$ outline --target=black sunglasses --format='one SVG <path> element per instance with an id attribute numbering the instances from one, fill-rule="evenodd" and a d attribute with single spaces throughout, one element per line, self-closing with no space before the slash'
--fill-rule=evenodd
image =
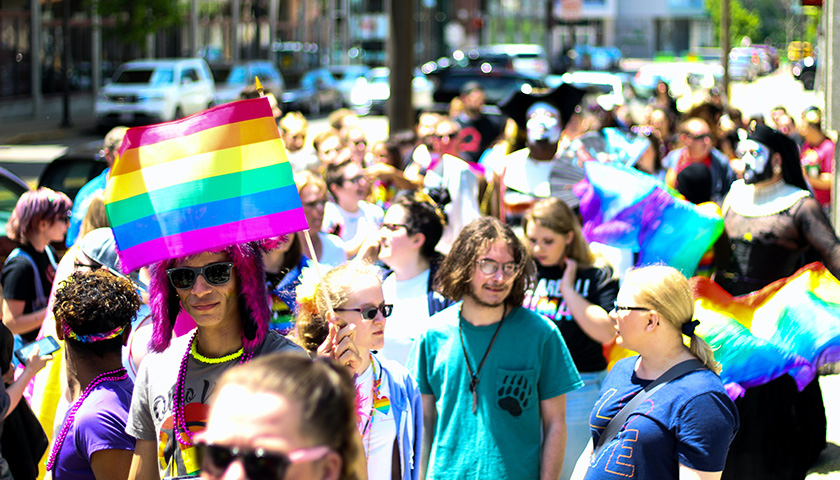
<path id="1" fill-rule="evenodd" d="M 287 454 L 268 452 L 261 448 L 249 450 L 201 442 L 196 444 L 202 472 L 212 478 L 221 478 L 232 462 L 241 460 L 248 480 L 283 480 L 290 465 L 301 462 L 319 460 L 331 450 L 326 446 L 298 449 Z"/>
<path id="2" fill-rule="evenodd" d="M 93 262 L 90 264 L 83 263 L 78 261 L 74 261 L 74 267 L 77 269 L 84 268 L 88 268 L 92 270 L 97 270 L 102 268 L 102 265 L 95 262 Z"/>
<path id="3" fill-rule="evenodd" d="M 621 311 L 650 311 L 651 309 L 646 307 L 632 306 L 626 306 L 620 305 L 616 302 L 614 302 L 614 310 L 618 312 Z"/>
<path id="4" fill-rule="evenodd" d="M 231 277 L 231 271 L 233 266 L 233 262 L 220 262 L 208 264 L 202 267 L 177 267 L 165 270 L 172 285 L 177 289 L 187 289 L 193 287 L 199 275 L 203 276 L 208 284 L 215 286 L 223 285 L 229 281 Z"/>
<path id="5" fill-rule="evenodd" d="M 373 320 L 377 317 L 377 313 L 381 312 L 384 317 L 389 317 L 393 310 L 393 304 L 382 304 L 377 307 L 375 306 L 360 308 L 336 308 L 335 311 L 352 311 L 359 312 L 364 320 Z"/>

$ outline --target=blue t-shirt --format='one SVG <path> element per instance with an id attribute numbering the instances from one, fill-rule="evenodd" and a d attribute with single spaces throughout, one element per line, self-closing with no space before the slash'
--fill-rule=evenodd
<path id="1" fill-rule="evenodd" d="M 101 174 L 92 179 L 79 190 L 73 200 L 73 204 L 70 216 L 70 221 L 66 237 L 66 244 L 68 248 L 74 245 L 80 232 L 81 225 L 93 196 L 106 189 L 107 179 L 111 168 L 106 168 Z"/>
<path id="2" fill-rule="evenodd" d="M 106 382 L 94 388 L 79 408 L 58 454 L 52 477 L 57 480 L 95 480 L 90 461 L 91 457 L 95 452 L 103 450 L 120 450 L 135 451 L 135 439 L 125 431 L 133 389 L 133 381 L 127 379 L 115 382 Z"/>
<path id="3" fill-rule="evenodd" d="M 737 431 L 739 423 L 737 409 L 726 393 L 720 378 L 710 370 L 704 369 L 689 373 L 670 382 L 637 407 L 627 418 L 621 430 L 605 447 L 597 458 L 591 458 L 585 480 L 618 479 L 679 479 L 679 464 L 705 472 L 723 471 L 729 446 Z M 623 406 L 652 381 L 638 378 L 634 372 L 638 356 L 619 360 L 605 379 L 600 396 L 593 409 L 590 419 L 594 446 L 609 422 Z"/>
<path id="4" fill-rule="evenodd" d="M 473 398 L 469 389 L 470 378 L 466 365 L 459 333 L 460 324 L 471 368 L 476 369 L 490 344 L 498 323 L 486 326 L 474 326 L 460 319 L 460 302 L 431 317 L 428 330 L 417 340 L 409 361 L 409 370 L 414 373 L 421 393 L 435 395 L 438 420 L 435 431 L 425 433 L 434 436 L 427 478 L 535 479 L 539 477 L 541 445 L 541 420 L 539 402 L 559 396 L 581 387 L 583 384 L 557 327 L 545 318 L 521 307 L 515 307 L 503 321 L 496 340 L 479 375 L 476 413 L 472 412 Z"/>

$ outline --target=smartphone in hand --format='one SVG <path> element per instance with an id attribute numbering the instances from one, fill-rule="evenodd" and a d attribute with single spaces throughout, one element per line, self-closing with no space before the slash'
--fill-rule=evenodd
<path id="1" fill-rule="evenodd" d="M 43 338 L 28 344 L 15 351 L 14 353 L 17 359 L 24 365 L 37 345 L 39 348 L 39 355 L 43 356 L 51 354 L 60 349 L 60 347 L 56 340 L 51 336 L 47 336 Z"/>

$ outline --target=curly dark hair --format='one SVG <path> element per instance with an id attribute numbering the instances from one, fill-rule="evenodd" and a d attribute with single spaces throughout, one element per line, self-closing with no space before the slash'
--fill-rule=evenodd
<path id="1" fill-rule="evenodd" d="M 522 306 L 527 290 L 533 286 L 536 271 L 536 267 L 526 248 L 510 227 L 491 217 L 480 217 L 464 227 L 453 244 L 449 253 L 443 261 L 435 276 L 434 288 L 445 297 L 457 302 L 462 300 L 469 291 L 471 282 L 480 256 L 498 239 L 506 243 L 515 262 L 520 266 L 510 293 L 505 301 L 508 306 Z"/>
<path id="2" fill-rule="evenodd" d="M 141 305 L 141 301 L 134 285 L 129 279 L 104 270 L 96 270 L 91 272 L 75 272 L 60 284 L 55 296 L 53 308 L 57 332 L 62 336 L 63 324 L 67 324 L 72 331 L 80 335 L 87 335 L 107 332 L 131 323 Z M 123 343 L 121 336 L 112 339 L 86 343 L 67 338 L 65 341 L 71 344 L 76 351 L 86 351 L 101 357 L 109 353 L 119 353 Z"/>

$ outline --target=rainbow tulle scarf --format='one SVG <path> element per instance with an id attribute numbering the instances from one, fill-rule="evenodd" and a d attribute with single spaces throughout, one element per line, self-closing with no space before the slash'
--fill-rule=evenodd
<path id="1" fill-rule="evenodd" d="M 628 248 L 639 253 L 638 265 L 664 263 L 678 269 L 686 276 L 693 275 L 701 258 L 722 233 L 724 225 L 718 210 L 711 204 L 695 205 L 682 199 L 679 194 L 652 176 L 617 163 L 590 162 L 584 162 L 585 178 L 574 187 L 575 194 L 581 198 L 580 213 L 584 220 L 583 234 L 589 242 L 597 242 L 620 248 Z"/>

